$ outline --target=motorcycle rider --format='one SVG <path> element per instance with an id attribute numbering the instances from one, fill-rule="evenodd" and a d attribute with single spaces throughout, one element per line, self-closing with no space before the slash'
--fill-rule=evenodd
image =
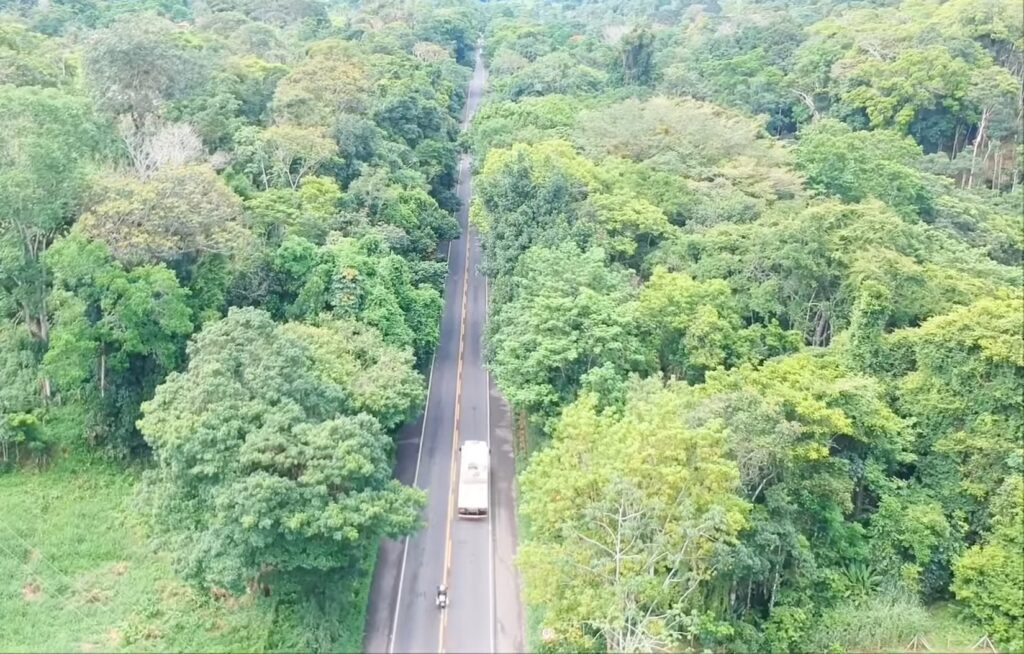
<path id="1" fill-rule="evenodd" d="M 440 608 L 446 608 L 448 598 L 448 594 L 446 585 L 442 584 L 438 586 L 436 596 L 436 605 Z"/>

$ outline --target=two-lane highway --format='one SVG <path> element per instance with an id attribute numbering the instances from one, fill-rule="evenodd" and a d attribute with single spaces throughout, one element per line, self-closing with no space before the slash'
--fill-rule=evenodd
<path id="1" fill-rule="evenodd" d="M 399 438 L 397 471 L 398 479 L 428 491 L 424 529 L 410 539 L 382 543 L 371 592 L 364 649 L 369 652 L 524 652 L 523 621 L 518 575 L 514 566 L 516 538 L 512 437 L 507 408 L 493 386 L 484 366 L 482 339 L 487 310 L 487 283 L 478 269 L 482 257 L 479 240 L 467 221 L 472 189 L 471 160 L 466 154 L 459 160 L 457 193 L 462 205 L 458 214 L 463 236 L 447 245 L 448 265 L 440 339 L 431 367 L 426 406 L 422 419 L 402 430 Z M 466 440 L 487 440 L 491 447 L 491 512 L 483 519 L 458 519 L 455 515 L 458 445 Z M 461 127 L 465 130 L 478 106 L 486 83 L 486 71 L 478 51 Z M 448 584 L 450 603 L 445 611 L 434 605 L 435 590 L 440 583 Z"/>

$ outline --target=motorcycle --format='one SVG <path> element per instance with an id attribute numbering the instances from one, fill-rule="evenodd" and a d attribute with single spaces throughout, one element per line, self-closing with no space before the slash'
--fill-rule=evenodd
<path id="1" fill-rule="evenodd" d="M 446 609 L 448 602 L 448 596 L 447 587 L 443 584 L 438 586 L 435 602 L 437 607 L 440 609 Z"/>

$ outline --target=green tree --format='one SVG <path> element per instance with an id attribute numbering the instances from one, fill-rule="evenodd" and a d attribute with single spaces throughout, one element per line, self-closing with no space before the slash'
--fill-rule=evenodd
<path id="1" fill-rule="evenodd" d="M 89 415 L 91 440 L 102 443 L 121 453 L 136 451 L 140 444 L 134 426 L 140 402 L 148 398 L 166 373 L 176 368 L 180 362 L 185 340 L 193 329 L 192 310 L 188 302 L 188 291 L 180 286 L 174 274 L 162 264 L 137 267 L 129 271 L 113 259 L 104 243 L 89 241 L 80 236 L 69 236 L 57 242 L 46 254 L 45 262 L 52 272 L 54 288 L 49 297 L 54 322 L 48 349 L 42 360 L 41 372 L 53 382 L 55 390 L 67 400 L 82 400 Z"/>
<path id="2" fill-rule="evenodd" d="M 73 58 L 55 39 L 49 39 L 15 22 L 0 22 L 0 85 L 51 87 L 62 87 L 70 84 L 74 81 L 77 71 Z"/>
<path id="3" fill-rule="evenodd" d="M 429 259 L 435 257 L 439 242 L 458 238 L 461 229 L 453 216 L 441 208 L 436 200 L 419 184 L 403 183 L 381 169 L 366 170 L 349 185 L 344 202 L 347 213 L 351 221 L 350 230 L 356 236 L 362 232 L 371 233 L 380 229 L 379 233 L 390 233 L 388 239 L 392 250 L 411 259 L 418 258 Z"/>
<path id="4" fill-rule="evenodd" d="M 641 652 L 668 646 L 681 640 L 691 615 L 703 613 L 716 551 L 732 542 L 743 525 L 748 504 L 738 496 L 739 474 L 735 463 L 726 459 L 724 434 L 713 426 L 691 429 L 681 418 L 686 414 L 687 386 L 649 380 L 632 384 L 622 413 L 600 413 L 593 395 L 585 395 L 568 408 L 557 424 L 551 446 L 534 455 L 522 479 L 522 511 L 530 529 L 518 555 L 526 583 L 527 600 L 545 606 L 544 625 L 560 636 L 574 633 L 595 634 L 610 651 Z"/>
<path id="5" fill-rule="evenodd" d="M 245 209 L 251 230 L 273 244 L 278 244 L 286 235 L 295 235 L 320 244 L 324 242 L 328 233 L 340 227 L 340 209 L 342 194 L 333 178 L 309 176 L 302 179 L 296 191 L 277 188 L 272 188 L 254 195 L 245 201 Z"/>
<path id="6" fill-rule="evenodd" d="M 864 519 L 874 507 L 880 494 L 890 488 L 885 478 L 911 459 L 912 436 L 905 422 L 887 405 L 884 387 L 874 378 L 850 373 L 839 358 L 812 350 L 774 359 L 757 368 L 747 365 L 734 370 L 709 372 L 686 419 L 693 427 L 721 426 L 726 432 L 729 457 L 738 465 L 743 496 L 754 505 L 738 545 L 723 556 L 714 594 L 720 607 L 745 614 L 774 609 L 778 604 L 811 607 L 831 603 L 844 596 L 847 586 L 837 579 L 848 564 L 869 562 Z M 829 542 L 829 548 L 813 547 L 815 542 Z"/>
<path id="7" fill-rule="evenodd" d="M 567 244 L 557 248 L 536 247 L 525 252 L 517 267 L 512 298 L 496 308 L 488 325 L 487 339 L 490 365 L 497 384 L 513 406 L 545 418 L 554 417 L 560 408 L 573 400 L 583 377 L 590 370 L 609 365 L 623 377 L 630 370 L 646 368 L 645 357 L 633 328 L 632 301 L 635 294 L 626 271 L 606 265 L 604 251 L 595 248 L 582 253 L 575 245 Z"/>
<path id="8" fill-rule="evenodd" d="M 156 454 L 157 466 L 147 477 L 146 513 L 183 574 L 201 586 L 221 586 L 237 592 L 248 584 L 277 582 L 321 589 L 332 573 L 349 570 L 373 551 L 378 537 L 406 535 L 416 527 L 423 494 L 391 479 L 392 441 L 373 416 L 355 411 L 345 392 L 316 361 L 331 354 L 331 345 L 318 341 L 319 354 L 257 309 L 231 311 L 226 319 L 207 325 L 189 345 L 189 364 L 185 372 L 173 373 L 144 407 L 139 427 Z"/>
<path id="9" fill-rule="evenodd" d="M 329 128 L 342 113 L 364 114 L 368 109 L 372 84 L 372 77 L 364 59 L 352 44 L 334 40 L 319 42 L 310 48 L 307 58 L 293 68 L 278 83 L 271 106 L 271 113 L 278 122 L 313 128 Z"/>
<path id="10" fill-rule="evenodd" d="M 547 95 L 536 97 L 523 98 L 517 101 L 490 101 L 483 104 L 474 116 L 468 135 L 477 161 L 484 161 L 489 150 L 496 148 L 509 148 L 515 143 L 534 144 L 544 140 L 569 138 L 578 118 L 580 108 L 587 107 L 592 103 L 580 98 L 561 95 Z"/>
<path id="11" fill-rule="evenodd" d="M 33 444 L 37 449 L 45 444 L 45 438 L 42 433 L 38 412 L 42 404 L 38 387 L 39 371 L 38 355 L 33 340 L 22 326 L 6 324 L 0 326 L 0 378 L 5 380 L 0 389 L 0 471 L 20 462 L 23 456 L 33 453 Z"/>
<path id="12" fill-rule="evenodd" d="M 254 127 L 245 127 L 234 134 L 238 159 L 235 166 L 249 176 L 255 186 L 264 190 L 276 187 L 296 190 L 306 176 L 313 175 L 336 154 L 337 148 L 334 142 L 323 134 L 322 129 L 299 127 L 291 125 L 277 125 L 262 131 Z"/>
<path id="13" fill-rule="evenodd" d="M 721 367 L 732 367 L 748 361 L 756 362 L 766 358 L 798 349 L 800 336 L 792 332 L 784 332 L 775 325 L 745 329 L 737 306 L 726 283 L 722 280 L 696 281 L 684 274 L 670 272 L 658 266 L 643 286 L 637 299 L 635 314 L 636 325 L 647 350 L 655 356 L 660 369 L 664 374 L 696 383 L 702 381 L 705 372 Z"/>
<path id="14" fill-rule="evenodd" d="M 842 103 L 865 112 L 872 127 L 892 127 L 901 131 L 907 131 L 915 119 L 923 112 L 943 106 L 955 114 L 961 111 L 970 81 L 970 65 L 940 45 L 904 50 L 888 61 L 869 56 L 854 59 L 843 82 L 847 89 L 842 96 Z"/>
<path id="15" fill-rule="evenodd" d="M 1024 544 L 1024 481 L 1019 473 L 1004 480 L 992 504 L 992 530 L 983 541 L 967 550 L 955 563 L 952 590 L 973 616 L 984 626 L 999 648 L 1011 652 L 1023 646 L 1021 633 L 1024 628 Z"/>
<path id="16" fill-rule="evenodd" d="M 613 259 L 637 265 L 672 229 L 667 218 L 660 208 L 645 199 L 621 192 L 609 194 L 596 194 L 589 198 L 588 206 L 581 208 L 582 220 L 592 223 L 595 243 L 604 248 Z"/>
<path id="17" fill-rule="evenodd" d="M 1017 454 L 1024 425 L 1024 385 L 1021 374 L 1024 369 L 1024 351 L 1019 340 L 1024 324 L 1019 294 L 982 300 L 929 320 L 916 329 L 899 330 L 886 339 L 894 360 L 900 364 L 895 371 L 898 377 L 894 388 L 898 410 L 914 420 L 918 451 L 923 458 L 916 468 L 923 483 L 935 494 L 952 520 L 966 521 L 971 536 L 987 531 L 988 503 L 1006 479 L 1022 472 L 1022 460 Z"/>
<path id="18" fill-rule="evenodd" d="M 522 97 L 552 94 L 583 95 L 596 93 L 602 90 L 607 82 L 607 74 L 603 71 L 575 60 L 566 52 L 554 52 L 540 57 L 528 64 L 512 76 L 495 83 L 494 91 L 504 97 L 515 100 Z"/>
<path id="19" fill-rule="evenodd" d="M 532 146 L 517 145 L 509 150 L 495 150 L 490 153 L 479 177 L 475 182 L 476 194 L 471 218 L 482 232 L 485 255 L 485 269 L 489 275 L 500 278 L 512 273 L 520 256 L 533 245 L 553 246 L 571 239 L 585 246 L 585 233 L 578 228 L 578 203 L 586 198 L 590 188 L 596 183 L 595 165 L 575 152 L 569 144 L 561 141 L 551 141 Z"/>
<path id="20" fill-rule="evenodd" d="M 724 224 L 669 240 L 648 263 L 666 263 L 670 270 L 687 270 L 696 280 L 724 279 L 729 282 L 747 320 L 761 322 L 775 317 L 784 328 L 801 331 L 810 345 L 827 345 L 834 334 L 847 327 L 861 286 L 869 282 L 885 287 L 889 303 L 885 326 L 889 329 L 910 325 L 977 299 L 1012 288 L 1020 276 L 1011 268 L 995 264 L 982 253 L 956 241 L 943 231 L 925 224 L 907 222 L 880 203 L 872 200 L 855 206 L 829 202 L 812 205 L 795 214 L 778 210 L 749 225 Z"/>
<path id="21" fill-rule="evenodd" d="M 903 214 L 913 215 L 929 211 L 933 194 L 927 175 L 916 168 L 922 157 L 921 149 L 909 138 L 888 130 L 862 131 L 856 132 L 838 121 L 825 119 L 801 130 L 796 156 L 797 165 L 806 175 L 809 188 L 838 197 L 847 202 L 860 202 L 869 198 L 877 198 Z"/>
<path id="22" fill-rule="evenodd" d="M 309 347 L 316 369 L 323 377 L 346 391 L 354 410 L 374 416 L 387 431 L 396 429 L 412 416 L 412 412 L 421 407 L 424 397 L 424 380 L 414 367 L 415 360 L 410 349 L 397 348 L 386 343 L 375 329 L 354 321 L 322 320 L 317 326 L 291 322 L 282 328 L 284 333 L 301 341 Z"/>
<path id="23" fill-rule="evenodd" d="M 166 103 L 185 97 L 197 90 L 205 81 L 208 62 L 194 43 L 190 43 L 186 33 L 166 19 L 151 15 L 126 15 L 107 29 L 95 33 L 87 47 L 84 60 L 86 77 L 100 106 L 114 115 L 129 114 L 137 128 L 142 128 L 149 116 L 160 112 Z"/>
<path id="24" fill-rule="evenodd" d="M 420 361 L 429 357 L 439 338 L 439 322 L 443 303 L 437 289 L 424 284 L 413 285 L 411 266 L 405 259 L 388 251 L 380 240 L 369 237 L 359 240 L 334 236 L 322 248 L 298 237 L 286 238 L 273 256 L 272 267 L 277 288 L 276 301 L 288 318 L 310 321 L 326 313 L 335 318 L 357 320 L 378 330 L 386 343 L 399 348 L 411 347 Z"/>
<path id="25" fill-rule="evenodd" d="M 712 169 L 737 160 L 745 161 L 745 167 L 760 170 L 762 177 L 772 169 L 786 168 L 789 159 L 779 145 L 764 137 L 763 127 L 756 122 L 738 113 L 711 104 L 683 98 L 655 97 L 645 101 L 633 99 L 613 104 L 585 113 L 578 122 L 580 128 L 576 140 L 591 157 L 616 156 L 696 179 L 703 177 Z M 781 177 L 777 181 L 780 190 L 793 188 L 796 184 Z"/>
<path id="26" fill-rule="evenodd" d="M 653 82 L 654 74 L 654 44 L 655 38 L 651 31 L 645 28 L 636 26 L 622 38 L 619 44 L 620 56 L 616 63 L 621 72 L 623 82 L 627 85 L 637 85 L 644 86 L 649 85 Z"/>
<path id="27" fill-rule="evenodd" d="M 242 224 L 242 207 L 240 199 L 232 193 L 208 166 L 188 166 L 161 170 L 144 182 L 129 178 L 113 178 L 104 182 L 100 201 L 76 223 L 75 229 L 91 238 L 105 242 L 114 256 L 129 266 L 163 261 L 176 268 L 182 265 L 191 265 L 202 256 L 229 255 L 244 248 L 248 233 Z"/>
<path id="28" fill-rule="evenodd" d="M 86 103 L 53 90 L 30 88 L 0 87 L 0 132 L 5 133 L 0 155 L 0 308 L 9 312 L 6 317 L 20 319 L 36 339 L 47 341 L 49 329 L 46 295 L 48 291 L 46 273 L 39 260 L 52 242 L 71 222 L 81 202 L 92 157 L 97 153 L 102 133 Z"/>

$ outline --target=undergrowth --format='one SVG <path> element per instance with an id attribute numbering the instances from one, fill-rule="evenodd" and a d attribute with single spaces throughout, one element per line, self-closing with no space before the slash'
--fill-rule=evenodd
<path id="1" fill-rule="evenodd" d="M 178 580 L 167 557 L 151 548 L 131 509 L 138 473 L 117 463 L 66 451 L 47 468 L 22 470 L 0 475 L 0 651 L 40 652 L 287 651 L 359 651 L 373 562 L 368 560 L 357 574 L 358 580 L 338 580 L 320 602 L 292 597 L 215 598 Z"/>

